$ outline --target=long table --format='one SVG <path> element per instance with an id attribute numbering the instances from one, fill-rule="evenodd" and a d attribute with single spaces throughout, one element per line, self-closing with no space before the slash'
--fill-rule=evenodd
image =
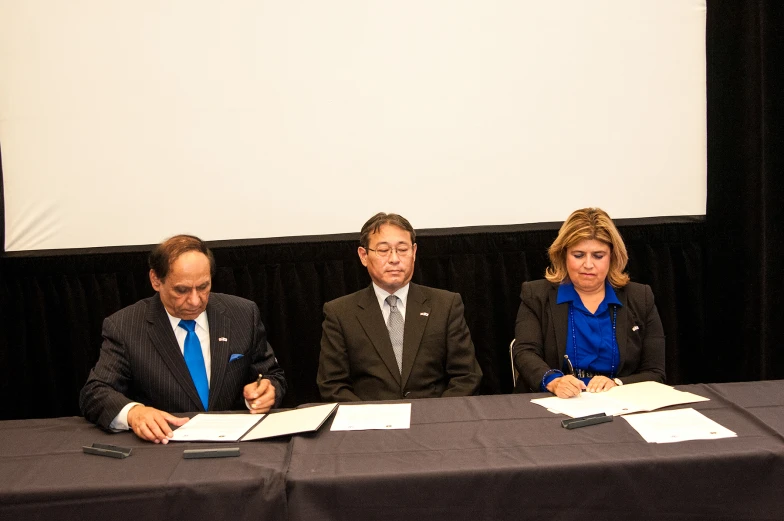
<path id="1" fill-rule="evenodd" d="M 410 430 L 331 432 L 327 423 L 319 432 L 272 441 L 240 443 L 239 458 L 182 460 L 182 449 L 215 444 L 181 444 L 155 445 L 138 440 L 130 433 L 106 434 L 79 418 L 0 422 L 0 519 L 87 519 L 97 515 L 118 519 L 254 519 L 329 520 L 420 519 L 434 520 L 527 519 L 696 519 L 784 519 L 784 381 L 678 386 L 711 400 L 689 405 L 738 434 L 738 438 L 649 445 L 624 420 L 573 430 L 562 429 L 559 417 L 530 402 L 532 394 L 413 400 Z M 123 460 L 84 455 L 80 447 L 97 442 L 131 446 L 135 454 Z"/>
<path id="2" fill-rule="evenodd" d="M 0 422 L 0 520 L 78 521 L 167 520 L 233 520 L 286 519 L 285 476 L 288 440 L 259 443 L 241 443 L 239 457 L 216 459 L 183 459 L 183 450 L 228 445 L 205 443 L 173 443 L 158 445 L 140 440 L 131 432 L 107 434 L 80 417 Z M 133 449 L 130 457 L 119 459 L 84 454 L 81 448 L 95 443 L 117 445 Z"/>
<path id="3" fill-rule="evenodd" d="M 294 438 L 287 480 L 290 520 L 367 520 L 412 519 L 443 520 L 616 519 L 655 520 L 784 519 L 784 381 L 678 387 L 708 397 L 710 401 L 688 405 L 737 433 L 737 438 L 664 444 L 647 444 L 624 419 L 572 431 L 561 428 L 559 417 L 529 402 L 533 395 L 506 395 L 414 401 L 409 431 L 321 432 L 316 436 Z"/>

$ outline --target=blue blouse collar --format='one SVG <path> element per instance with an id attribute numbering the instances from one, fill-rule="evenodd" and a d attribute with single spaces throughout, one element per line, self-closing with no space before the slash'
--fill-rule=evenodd
<path id="1" fill-rule="evenodd" d="M 565 282 L 559 285 L 558 290 L 556 303 L 559 304 L 576 302 L 581 304 L 582 302 L 572 283 L 570 282 Z M 607 279 L 605 281 L 605 296 L 601 304 L 622 306 L 613 288 Z"/>

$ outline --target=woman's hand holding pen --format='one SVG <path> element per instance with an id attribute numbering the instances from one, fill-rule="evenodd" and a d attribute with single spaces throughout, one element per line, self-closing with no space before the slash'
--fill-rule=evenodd
<path id="1" fill-rule="evenodd" d="M 251 414 L 267 413 L 275 403 L 275 397 L 276 393 L 275 388 L 271 383 L 269 379 L 264 379 L 261 373 L 256 381 L 245 386 L 243 394 L 245 399 L 248 404 Z"/>
<path id="2" fill-rule="evenodd" d="M 547 390 L 558 397 L 563 398 L 570 398 L 580 396 L 581 392 L 587 387 L 584 382 L 572 375 L 567 374 L 562 377 L 556 378 L 547 385 Z"/>
<path id="3" fill-rule="evenodd" d="M 580 396 L 581 392 L 586 389 L 586 384 L 576 377 L 574 368 L 568 355 L 564 355 L 563 368 L 564 376 L 553 380 L 547 385 L 547 390 L 561 398 L 568 398 Z"/>

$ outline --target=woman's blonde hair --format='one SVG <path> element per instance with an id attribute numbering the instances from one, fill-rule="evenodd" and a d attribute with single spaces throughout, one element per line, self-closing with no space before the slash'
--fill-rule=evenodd
<path id="1" fill-rule="evenodd" d="M 611 254 L 610 265 L 607 277 L 611 285 L 615 288 L 621 288 L 629 282 L 629 276 L 624 271 L 628 261 L 628 255 L 623 239 L 609 216 L 606 212 L 598 208 L 584 208 L 573 212 L 560 228 L 558 236 L 548 250 L 551 265 L 547 269 L 545 275 L 546 279 L 554 283 L 561 283 L 568 279 L 568 273 L 566 267 L 566 253 L 569 248 L 584 240 L 595 240 L 603 242 L 610 246 Z"/>

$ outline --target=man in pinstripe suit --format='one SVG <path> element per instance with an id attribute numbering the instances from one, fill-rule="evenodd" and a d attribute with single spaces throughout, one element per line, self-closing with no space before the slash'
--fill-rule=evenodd
<path id="1" fill-rule="evenodd" d="M 172 434 L 171 425 L 180 426 L 189 420 L 171 415 L 180 412 L 250 409 L 251 413 L 263 413 L 280 404 L 286 389 L 286 381 L 267 339 L 257 306 L 253 302 L 234 296 L 210 292 L 215 265 L 212 253 L 200 239 L 186 235 L 178 235 L 157 246 L 150 254 L 150 280 L 157 294 L 128 307 L 106 318 L 103 325 L 104 340 L 99 359 L 81 392 L 80 407 L 85 418 L 108 430 L 133 430 L 140 438 L 158 443 L 167 443 Z M 195 370 L 192 363 L 194 355 L 198 361 Z"/>

